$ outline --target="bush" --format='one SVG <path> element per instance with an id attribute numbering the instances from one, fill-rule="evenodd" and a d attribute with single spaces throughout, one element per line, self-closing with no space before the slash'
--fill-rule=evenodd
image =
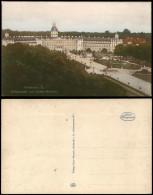
<path id="1" fill-rule="evenodd" d="M 137 59 L 142 60 L 149 62 L 151 62 L 151 42 L 148 41 L 148 42 L 140 44 L 139 46 L 131 44 L 132 45 L 128 45 L 124 46 L 121 44 L 117 45 L 115 48 L 114 52 L 116 55 L 120 55 L 125 57 L 130 56 L 131 56 Z"/>

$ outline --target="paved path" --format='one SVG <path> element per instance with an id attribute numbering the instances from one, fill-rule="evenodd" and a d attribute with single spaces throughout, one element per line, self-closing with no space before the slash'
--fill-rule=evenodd
<path id="1" fill-rule="evenodd" d="M 110 76 L 115 79 L 136 89 L 150 96 L 151 96 L 151 83 L 148 82 L 138 78 L 131 75 L 130 74 L 130 70 L 124 69 L 117 69 L 113 68 L 111 69 L 107 69 L 107 75 Z"/>
<path id="2" fill-rule="evenodd" d="M 107 66 L 97 63 L 93 61 L 91 61 L 91 58 L 81 58 L 81 57 L 74 54 L 67 53 L 69 54 L 67 55 L 71 55 L 71 59 L 73 59 L 87 66 L 87 67 L 94 68 L 96 70 L 100 71 L 101 70 L 102 71 L 106 69 L 107 67 Z"/>
<path id="3" fill-rule="evenodd" d="M 130 87 L 130 86 L 123 84 L 125 83 L 119 82 L 119 81 L 114 79 L 110 77 L 106 77 L 108 76 L 104 77 L 108 80 L 110 80 L 115 83 L 119 85 L 125 89 L 126 89 L 134 94 L 134 95 L 139 96 L 145 96 L 145 94 L 139 91 L 135 90 L 135 89 Z"/>

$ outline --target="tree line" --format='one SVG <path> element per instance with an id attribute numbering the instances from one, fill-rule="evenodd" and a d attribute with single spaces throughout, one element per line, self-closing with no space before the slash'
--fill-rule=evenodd
<path id="1" fill-rule="evenodd" d="M 125 45 L 120 44 L 115 47 L 114 54 L 124 56 L 124 57 L 131 56 L 137 59 L 146 61 L 150 63 L 151 63 L 151 43 L 149 40 L 148 42 L 139 44 L 139 45 L 130 44 L 125 46 Z"/>
<path id="2" fill-rule="evenodd" d="M 74 31 L 68 32 L 59 32 L 59 36 L 77 36 L 94 37 L 105 37 L 105 38 L 109 37 L 113 38 L 115 36 L 116 32 L 115 33 L 107 30 L 108 31 L 102 32 L 78 32 Z M 5 35 L 5 32 L 7 32 L 11 35 L 9 36 L 41 36 L 46 37 L 46 36 L 50 37 L 50 31 L 13 31 L 9 29 L 4 29 L 6 30 L 2 30 L 2 37 L 6 36 Z M 124 39 L 128 38 L 126 37 L 141 38 L 146 38 L 147 40 L 151 40 L 151 33 L 147 33 L 141 32 L 137 33 L 135 32 L 133 33 L 128 30 L 129 29 L 124 29 L 123 32 L 117 32 L 119 34 L 119 38 Z"/>

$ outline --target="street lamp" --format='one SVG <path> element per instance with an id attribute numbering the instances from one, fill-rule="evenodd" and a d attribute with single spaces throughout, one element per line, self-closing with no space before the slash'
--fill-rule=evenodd
<path id="1" fill-rule="evenodd" d="M 110 56 L 109 61 L 110 68 L 112 68 L 112 61 L 110 60 L 112 60 Z"/>
<path id="2" fill-rule="evenodd" d="M 91 68 L 92 61 L 90 58 L 90 66 Z"/>

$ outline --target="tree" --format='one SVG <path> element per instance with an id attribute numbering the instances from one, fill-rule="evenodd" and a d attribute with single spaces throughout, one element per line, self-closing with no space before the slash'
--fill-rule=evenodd
<path id="1" fill-rule="evenodd" d="M 131 33 L 129 29 L 124 29 L 123 33 Z"/>
<path id="2" fill-rule="evenodd" d="M 103 54 L 107 54 L 107 49 L 105 48 L 103 48 L 102 51 Z"/>
<path id="3" fill-rule="evenodd" d="M 87 48 L 86 51 L 87 52 L 91 53 L 92 52 L 90 48 Z"/>
<path id="4" fill-rule="evenodd" d="M 145 33 L 141 32 L 140 34 L 140 38 L 144 38 L 145 37 Z"/>
<path id="5" fill-rule="evenodd" d="M 131 56 L 137 59 L 144 60 L 148 62 L 151 62 L 151 42 L 147 41 L 149 42 L 143 43 L 139 45 L 138 46 L 133 44 L 125 46 L 124 46 L 121 44 L 117 45 L 115 48 L 114 53 L 117 55 L 126 56 L 124 57 Z"/>
<path id="6" fill-rule="evenodd" d="M 121 44 L 120 44 L 115 47 L 114 54 L 118 55 L 122 55 L 124 50 L 124 46 Z"/>
<path id="7" fill-rule="evenodd" d="M 107 34 L 110 33 L 108 30 L 104 32 Z"/>

